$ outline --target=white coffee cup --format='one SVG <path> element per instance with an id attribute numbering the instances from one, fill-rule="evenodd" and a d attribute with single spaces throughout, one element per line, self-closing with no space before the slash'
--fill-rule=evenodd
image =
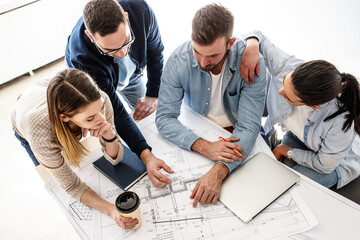
<path id="1" fill-rule="evenodd" d="M 128 191 L 120 194 L 117 198 L 115 202 L 115 206 L 122 216 L 126 217 L 130 217 L 138 220 L 138 224 L 133 228 L 131 229 L 138 229 L 141 225 L 141 219 L 140 204 L 140 200 L 138 196 L 135 192 Z"/>

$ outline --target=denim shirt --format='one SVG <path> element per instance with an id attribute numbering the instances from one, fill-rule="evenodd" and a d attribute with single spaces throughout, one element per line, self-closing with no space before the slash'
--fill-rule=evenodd
<path id="1" fill-rule="evenodd" d="M 308 118 L 308 124 L 304 129 L 304 143 L 310 150 L 293 149 L 292 159 L 299 164 L 310 168 L 321 173 L 330 173 L 335 170 L 339 177 L 337 187 L 340 188 L 359 176 L 360 172 L 360 138 L 356 133 L 353 126 L 345 133 L 342 129 L 347 112 L 341 114 L 334 118 L 324 122 L 326 117 L 337 111 L 337 105 L 338 101 L 336 98 L 326 103 L 321 105 L 321 108 L 315 110 Z M 267 106 L 269 115 L 264 127 L 266 133 L 271 133 L 273 125 L 280 123 L 293 112 L 293 106 L 289 105 L 283 97 L 278 94 L 279 89 L 283 87 L 283 78 L 304 61 L 296 58 L 284 52 L 273 44 L 259 31 L 255 31 L 244 37 L 255 36 L 259 41 L 261 54 L 263 54 L 268 72 L 267 80 L 268 84 Z"/>
<path id="2" fill-rule="evenodd" d="M 194 142 L 200 137 L 182 124 L 178 119 L 180 112 L 180 108 L 183 101 L 194 110 L 206 117 L 209 107 L 212 83 L 210 73 L 202 70 L 193 54 L 193 46 L 190 40 L 176 49 L 169 58 L 165 66 L 161 81 L 156 119 L 156 125 L 161 135 L 181 147 L 190 150 Z M 255 78 L 255 84 L 247 85 L 241 77 L 239 68 L 241 59 L 245 46 L 243 42 L 237 40 L 229 51 L 227 64 L 224 69 L 222 87 L 223 104 L 228 117 L 234 127 L 233 136 L 241 139 L 236 143 L 244 149 L 244 153 L 246 157 L 253 147 L 260 130 L 261 124 L 261 119 L 264 107 L 266 82 L 265 75 L 265 64 L 261 56 L 260 67 L 261 76 Z M 228 168 L 230 172 L 241 163 L 236 161 L 232 163 L 224 163 Z"/>

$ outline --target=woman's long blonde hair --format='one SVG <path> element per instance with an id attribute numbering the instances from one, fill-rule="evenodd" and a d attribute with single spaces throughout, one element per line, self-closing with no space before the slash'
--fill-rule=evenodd
<path id="1" fill-rule="evenodd" d="M 71 117 L 78 113 L 79 109 L 80 108 L 100 99 L 101 95 L 99 89 L 90 76 L 84 72 L 74 69 L 67 69 L 60 72 L 53 78 L 51 80 L 47 89 L 47 100 L 49 120 L 53 128 L 54 133 L 60 143 L 64 149 L 67 160 L 69 164 L 78 167 L 82 159 L 86 154 L 87 150 L 79 141 L 68 125 L 60 118 L 60 114 L 63 114 L 68 117 Z"/>

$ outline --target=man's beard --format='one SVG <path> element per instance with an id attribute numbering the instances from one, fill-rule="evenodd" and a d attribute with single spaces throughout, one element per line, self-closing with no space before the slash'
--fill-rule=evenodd
<path id="1" fill-rule="evenodd" d="M 228 54 L 228 50 L 227 50 L 222 59 L 216 64 L 212 65 L 208 65 L 204 67 L 203 68 L 199 62 L 198 63 L 199 65 L 202 70 L 205 71 L 209 72 L 214 70 L 217 67 L 224 62 Z"/>

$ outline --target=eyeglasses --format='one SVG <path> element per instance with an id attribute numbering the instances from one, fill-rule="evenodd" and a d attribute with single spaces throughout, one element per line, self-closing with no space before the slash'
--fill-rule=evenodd
<path id="1" fill-rule="evenodd" d="M 127 52 L 129 49 L 131 45 L 135 40 L 135 37 L 132 29 L 130 25 L 128 25 L 130 30 L 130 36 L 131 38 L 128 43 L 125 44 L 119 48 L 111 50 L 112 51 L 106 52 L 105 52 L 99 48 L 95 41 L 94 42 L 95 47 L 96 47 L 101 55 L 107 56 L 111 56 L 120 50 L 124 51 L 122 52 Z"/>

